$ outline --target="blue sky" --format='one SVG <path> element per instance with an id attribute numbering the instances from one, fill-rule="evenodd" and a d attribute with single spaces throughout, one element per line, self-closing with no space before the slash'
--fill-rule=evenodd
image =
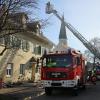
<path id="1" fill-rule="evenodd" d="M 62 15 L 64 12 L 65 20 L 68 22 L 75 28 L 88 40 L 92 39 L 94 37 L 100 37 L 100 0 L 49 0 L 54 6 L 57 11 Z M 47 37 L 56 44 L 58 43 L 59 39 L 58 40 L 60 27 L 61 23 L 60 20 L 56 17 L 54 16 L 50 17 L 51 15 L 46 14 L 45 11 L 45 4 L 49 1 L 47 0 L 40 0 L 39 7 L 40 5 L 40 9 L 37 13 L 38 17 L 44 19 L 45 19 L 49 18 L 50 25 L 47 26 L 43 31 L 45 36 Z M 82 52 L 86 49 L 82 43 L 67 29 L 66 28 L 68 40 L 68 44 L 69 46 L 82 51 Z"/>

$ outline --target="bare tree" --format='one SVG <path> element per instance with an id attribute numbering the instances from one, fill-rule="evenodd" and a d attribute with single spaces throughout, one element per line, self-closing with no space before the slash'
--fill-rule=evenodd
<path id="1" fill-rule="evenodd" d="M 25 7 L 30 7 L 37 8 L 38 0 L 0 0 L 0 35 L 2 31 L 5 26 L 8 19 L 9 14 L 12 13 L 18 12 L 22 10 L 23 9 L 25 9 Z"/>
<path id="2" fill-rule="evenodd" d="M 38 4 L 38 0 L 0 0 L 0 38 L 11 35 L 12 34 L 18 33 L 18 32 L 23 30 L 19 28 L 15 29 L 17 28 L 12 28 L 11 25 L 12 22 L 13 24 L 15 23 L 10 21 L 10 24 L 9 21 L 9 15 L 12 14 L 17 13 L 15 12 L 20 12 L 24 10 L 25 12 L 25 9 L 30 7 L 34 9 L 36 9 Z M 3 55 L 4 51 L 5 52 L 7 48 L 6 44 L 4 49 L 0 54 L 1 55 Z M 9 26 L 11 27 L 8 27 Z"/>
<path id="3" fill-rule="evenodd" d="M 85 50 L 84 54 L 85 54 L 86 57 L 88 62 L 93 62 L 94 63 L 100 60 L 96 58 L 89 50 Z M 96 37 L 92 39 L 91 38 L 90 42 L 93 46 L 94 44 L 94 46 L 100 53 L 100 38 Z"/>

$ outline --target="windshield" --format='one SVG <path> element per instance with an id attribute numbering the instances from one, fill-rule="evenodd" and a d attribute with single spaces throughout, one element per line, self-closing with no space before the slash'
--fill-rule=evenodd
<path id="1" fill-rule="evenodd" d="M 49 56 L 43 59 L 43 65 L 44 67 L 48 67 L 52 68 L 53 67 L 69 67 L 72 63 L 72 56 L 70 55 L 58 55 L 54 56 Z"/>

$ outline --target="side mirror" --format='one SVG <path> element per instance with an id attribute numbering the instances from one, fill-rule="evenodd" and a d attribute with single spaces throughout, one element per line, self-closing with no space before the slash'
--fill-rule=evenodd
<path id="1" fill-rule="evenodd" d="M 80 65 L 81 63 L 80 57 L 77 57 L 77 65 Z"/>

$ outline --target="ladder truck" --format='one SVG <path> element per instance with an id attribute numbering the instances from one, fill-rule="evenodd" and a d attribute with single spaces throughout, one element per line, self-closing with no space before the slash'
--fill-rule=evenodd
<path id="1" fill-rule="evenodd" d="M 65 21 L 64 22 L 66 27 L 78 38 L 89 51 L 97 58 L 100 59 L 100 52 L 89 42 L 74 28 L 71 24 Z M 49 4 L 51 3 L 49 1 L 46 5 L 46 13 L 49 14 L 53 13 L 60 21 L 62 21 L 62 17 L 58 14 L 58 11 L 54 9 L 53 5 Z"/>
<path id="2" fill-rule="evenodd" d="M 54 49 L 53 52 L 48 52 L 50 53 L 45 52 L 43 56 L 41 58 L 41 78 L 43 85 L 43 86 L 45 89 L 46 96 L 47 95 L 51 95 L 53 90 L 56 90 L 58 88 L 66 88 L 72 90 L 72 94 L 77 95 L 78 93 L 77 89 L 78 90 L 80 88 L 84 89 L 86 84 L 86 74 L 85 63 L 85 59 L 83 55 L 78 51 L 77 51 L 74 49 L 67 47 L 66 48 L 59 44 L 58 45 L 59 48 L 56 49 L 56 52 Z M 82 42 L 85 46 L 87 48 L 98 58 L 100 59 L 100 54 L 98 50 L 89 42 L 69 23 L 65 22 L 63 18 L 59 16 L 58 12 L 54 9 L 53 8 L 49 1 L 46 6 L 46 13 L 48 14 L 52 13 L 56 16 L 62 21 L 60 22 L 64 21 L 66 27 Z M 96 77 L 92 77 L 93 80 Z"/>

